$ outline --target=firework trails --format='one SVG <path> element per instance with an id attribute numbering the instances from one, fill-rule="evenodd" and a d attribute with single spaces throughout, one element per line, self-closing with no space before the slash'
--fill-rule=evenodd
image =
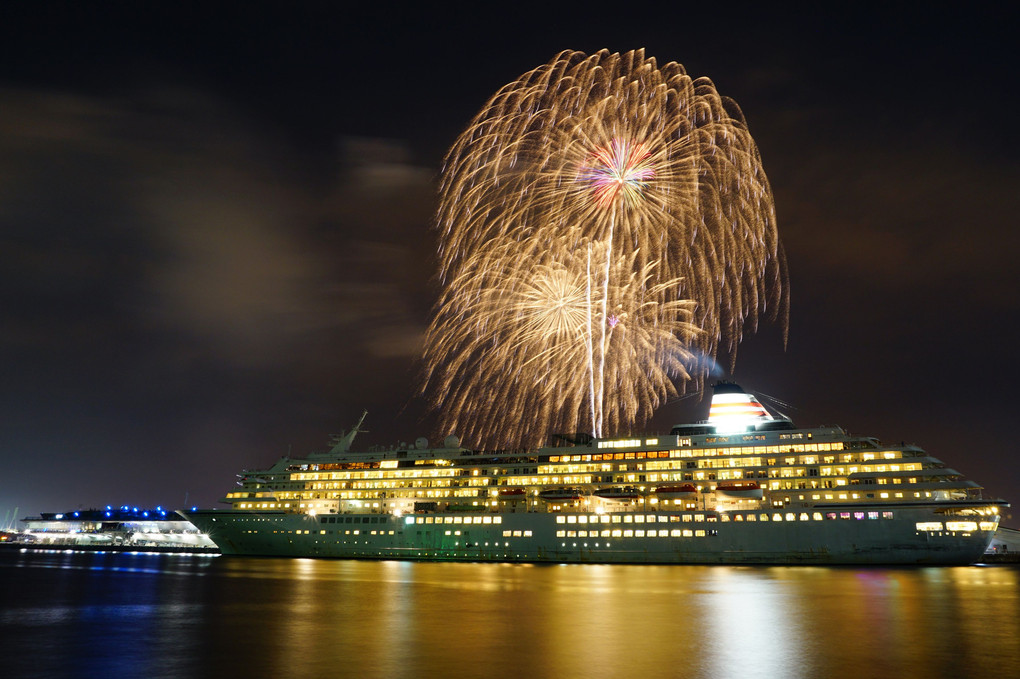
<path id="1" fill-rule="evenodd" d="M 770 187 L 740 109 L 706 78 L 691 79 L 678 63 L 659 66 L 639 50 L 620 55 L 602 51 L 591 56 L 569 50 L 496 92 L 448 152 L 442 178 L 438 215 L 441 295 L 426 337 L 424 389 L 431 394 L 443 427 L 481 445 L 535 446 L 551 431 L 616 435 L 644 422 L 664 400 L 700 382 L 722 347 L 732 361 L 745 328 L 756 329 L 760 315 L 786 323 L 788 289 Z"/>

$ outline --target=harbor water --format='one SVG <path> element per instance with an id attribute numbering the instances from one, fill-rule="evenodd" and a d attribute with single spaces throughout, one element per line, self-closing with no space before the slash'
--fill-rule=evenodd
<path id="1" fill-rule="evenodd" d="M 520 565 L 242 558 L 173 554 L 6 552 L 0 554 L 0 674 L 10 679 L 33 677 L 383 677 L 390 678 L 523 677 L 704 677 L 709 678 L 1020 677 L 1020 568 L 1014 565 L 916 568 L 726 567 L 722 566 Z"/>

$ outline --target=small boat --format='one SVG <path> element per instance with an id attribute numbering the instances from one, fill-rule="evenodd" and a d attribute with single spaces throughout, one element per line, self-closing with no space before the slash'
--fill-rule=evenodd
<path id="1" fill-rule="evenodd" d="M 639 499 L 642 495 L 636 488 L 628 486 L 626 487 L 609 487 L 596 490 L 593 495 L 605 500 L 619 502 L 627 502 Z"/>
<path id="2" fill-rule="evenodd" d="M 515 488 L 504 488 L 498 489 L 497 493 L 501 497 L 513 498 L 517 498 L 525 495 L 526 493 L 524 488 Z"/>
<path id="3" fill-rule="evenodd" d="M 698 488 L 695 484 L 689 483 L 684 484 L 660 486 L 655 489 L 655 495 L 660 499 L 668 500 L 675 499 L 685 499 L 690 498 L 696 495 L 698 491 Z"/>
<path id="4" fill-rule="evenodd" d="M 763 499 L 763 490 L 757 482 L 751 481 L 719 481 L 715 489 L 717 493 L 730 497 L 746 499 Z"/>
<path id="5" fill-rule="evenodd" d="M 538 494 L 539 499 L 549 502 L 559 502 L 576 501 L 582 498 L 585 494 L 582 490 L 575 488 L 555 488 L 542 491 Z"/>

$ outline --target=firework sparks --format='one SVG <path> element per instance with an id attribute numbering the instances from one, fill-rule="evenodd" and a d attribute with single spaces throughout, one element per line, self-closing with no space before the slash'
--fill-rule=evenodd
<path id="1" fill-rule="evenodd" d="M 732 360 L 745 328 L 756 329 L 760 314 L 786 322 L 788 299 L 783 254 L 776 230 L 771 192 L 757 150 L 736 103 L 720 96 L 708 79 L 691 79 L 676 62 L 660 67 L 640 50 L 623 54 L 565 52 L 498 91 L 450 149 L 443 172 L 439 212 L 441 297 L 426 337 L 424 385 L 440 413 L 441 426 L 492 446 L 536 445 L 550 431 L 622 432 L 645 421 L 664 400 L 699 382 L 721 346 Z"/>

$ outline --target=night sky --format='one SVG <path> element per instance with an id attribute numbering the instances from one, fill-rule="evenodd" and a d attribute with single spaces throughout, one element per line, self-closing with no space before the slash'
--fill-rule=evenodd
<path id="1" fill-rule="evenodd" d="M 743 342 L 731 377 L 804 425 L 839 424 L 856 433 L 918 444 L 986 487 L 986 494 L 1020 503 L 1016 434 L 1020 231 L 1017 227 L 1018 152 L 1013 22 L 991 11 L 953 14 L 877 6 L 842 15 L 812 3 L 792 12 L 767 2 L 750 11 L 733 4 L 621 4 L 616 14 L 576 4 L 557 12 L 507 4 L 503 10 L 407 11 L 393 4 L 352 12 L 335 3 L 233 4 L 230 10 L 183 3 L 31 3 L 4 3 L 0 12 L 0 517 L 113 505 L 215 506 L 240 470 L 319 448 L 369 410 L 361 443 L 385 445 L 448 433 L 434 431 L 417 390 L 421 337 L 436 295 L 433 216 L 441 158 L 468 120 L 498 88 L 565 49 L 625 51 L 641 47 L 661 62 L 677 61 L 741 105 L 772 185 L 789 264 L 792 304 L 788 346 L 777 326 L 765 326 Z M 650 429 L 707 417 L 707 401 L 690 398 L 661 407 Z"/>

